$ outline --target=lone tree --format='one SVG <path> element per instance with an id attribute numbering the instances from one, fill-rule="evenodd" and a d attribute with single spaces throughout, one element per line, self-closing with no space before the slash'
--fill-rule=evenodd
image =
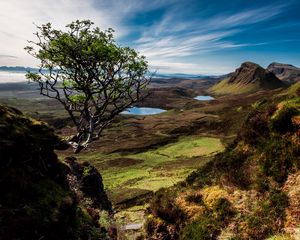
<path id="1" fill-rule="evenodd" d="M 27 79 L 39 83 L 40 94 L 58 100 L 65 108 L 77 129 L 77 136 L 71 141 L 75 152 L 79 152 L 82 148 L 87 146 L 92 141 L 99 138 L 100 133 L 113 119 L 117 115 L 125 109 L 145 96 L 145 88 L 149 84 L 150 78 L 145 76 L 148 71 L 148 66 L 144 56 L 140 56 L 134 49 L 117 45 L 113 37 L 113 29 L 102 31 L 97 27 L 92 29 L 93 22 L 88 20 L 80 21 L 78 20 L 66 26 L 66 31 L 53 29 L 50 23 L 41 26 L 37 26 L 38 30 L 35 34 L 38 41 L 28 41 L 30 45 L 24 48 L 31 55 L 40 60 L 39 70 L 37 73 L 29 72 L 26 75 Z"/>

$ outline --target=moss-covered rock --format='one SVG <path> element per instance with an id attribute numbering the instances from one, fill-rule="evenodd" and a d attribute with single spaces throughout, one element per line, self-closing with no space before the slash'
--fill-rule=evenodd
<path id="1" fill-rule="evenodd" d="M 68 148 L 67 144 L 54 134 L 54 131 L 42 122 L 29 118 L 16 109 L 0 105 L 0 217 L 0 239 L 43 239 L 47 240 L 58 239 L 109 239 L 108 232 L 99 223 L 99 213 L 104 210 L 111 213 L 112 209 L 103 188 L 101 175 L 90 165 L 91 171 L 80 177 L 74 169 L 68 164 L 59 160 L 53 150 Z M 72 180 L 78 184 L 80 191 L 71 184 Z M 77 163 L 78 170 L 86 168 Z M 91 182 L 96 182 L 92 186 Z"/>

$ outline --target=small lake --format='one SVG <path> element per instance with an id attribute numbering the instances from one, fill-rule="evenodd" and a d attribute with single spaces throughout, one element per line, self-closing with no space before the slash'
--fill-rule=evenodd
<path id="1" fill-rule="evenodd" d="M 132 107 L 122 112 L 121 113 L 121 114 L 134 115 L 153 115 L 161 113 L 166 111 L 167 110 L 157 108 L 141 107 Z"/>
<path id="2" fill-rule="evenodd" d="M 214 98 L 210 96 L 198 95 L 200 96 L 196 96 L 194 99 L 201 101 L 207 101 L 215 99 L 216 98 Z"/>
<path id="3" fill-rule="evenodd" d="M 26 72 L 12 72 L 0 71 L 0 83 L 13 83 L 26 82 L 28 81 L 25 76 Z"/>

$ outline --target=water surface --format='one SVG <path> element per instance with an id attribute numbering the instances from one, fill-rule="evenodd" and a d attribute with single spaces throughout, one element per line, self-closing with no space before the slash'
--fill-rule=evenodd
<path id="1" fill-rule="evenodd" d="M 121 114 L 136 115 L 153 115 L 161 113 L 166 111 L 166 110 L 158 108 L 141 107 L 131 107 L 121 113 Z"/>
<path id="2" fill-rule="evenodd" d="M 216 98 L 211 97 L 213 96 L 198 95 L 200 96 L 196 96 L 194 99 L 201 101 L 207 101 L 215 99 Z"/>
<path id="3" fill-rule="evenodd" d="M 0 83 L 15 83 L 26 82 L 28 81 L 25 76 L 26 73 L 24 72 L 12 72 L 0 71 Z"/>

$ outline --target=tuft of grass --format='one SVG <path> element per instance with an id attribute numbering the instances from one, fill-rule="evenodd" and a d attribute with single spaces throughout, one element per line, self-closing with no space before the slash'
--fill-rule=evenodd
<path id="1" fill-rule="evenodd" d="M 189 224 L 184 227 L 182 231 L 180 239 L 187 240 L 196 240 L 200 239 L 207 240 L 216 239 L 220 232 L 222 228 L 226 226 L 229 220 L 234 214 L 231 203 L 225 198 L 218 198 L 215 202 L 211 209 L 207 209 L 207 211 L 196 220 Z"/>
<path id="2" fill-rule="evenodd" d="M 296 116 L 300 114 L 300 98 L 295 98 L 295 99 L 284 101 L 278 104 L 278 108 L 271 117 L 270 122 L 272 130 L 273 129 L 281 133 L 284 133 L 288 131 L 292 131 L 293 129 L 292 117 Z"/>
<path id="3" fill-rule="evenodd" d="M 299 96 L 300 94 L 300 81 L 297 82 L 293 84 L 287 89 L 280 94 L 278 95 L 281 96 L 292 97 Z"/>
<path id="4" fill-rule="evenodd" d="M 278 233 L 283 226 L 283 219 L 285 215 L 285 209 L 288 205 L 288 199 L 287 195 L 283 192 L 276 190 L 271 190 L 269 196 L 262 200 L 258 202 L 256 206 L 253 210 L 250 215 L 246 217 L 247 231 L 247 235 L 252 239 L 264 239 L 268 236 Z"/>
<path id="5" fill-rule="evenodd" d="M 281 234 L 279 235 L 273 236 L 267 239 L 268 240 L 293 240 L 296 239 L 291 236 L 292 235 L 286 234 Z"/>

